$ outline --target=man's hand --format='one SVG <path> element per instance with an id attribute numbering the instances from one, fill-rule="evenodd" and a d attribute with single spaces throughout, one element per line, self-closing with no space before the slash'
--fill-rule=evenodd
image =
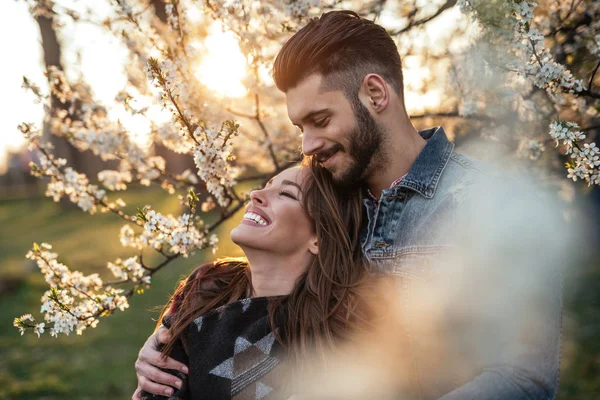
<path id="1" fill-rule="evenodd" d="M 175 376 L 161 370 L 157 367 L 168 369 L 178 370 L 188 375 L 188 370 L 187 366 L 169 357 L 163 358 L 159 350 L 159 346 L 168 342 L 170 334 L 166 327 L 161 327 L 149 337 L 140 351 L 137 359 L 135 363 L 136 374 L 138 379 L 138 386 L 131 400 L 141 400 L 141 392 L 145 391 L 156 395 L 169 396 L 173 394 L 173 387 L 180 388 L 182 384 L 181 380 Z"/>

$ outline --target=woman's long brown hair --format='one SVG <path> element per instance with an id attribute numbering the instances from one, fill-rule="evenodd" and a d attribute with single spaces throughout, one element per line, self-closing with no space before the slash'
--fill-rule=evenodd
<path id="1" fill-rule="evenodd" d="M 362 218 L 362 193 L 358 188 L 341 188 L 335 186 L 329 171 L 321 167 L 312 159 L 307 159 L 302 166 L 311 170 L 303 184 L 303 205 L 314 222 L 319 251 L 313 262 L 302 276 L 298 278 L 292 292 L 271 302 L 269 310 L 270 322 L 274 331 L 282 333 L 279 338 L 291 357 L 303 358 L 312 355 L 316 349 L 320 352 L 334 348 L 335 342 L 347 336 L 350 326 L 363 319 L 359 304 L 359 284 L 365 274 L 359 236 Z M 173 304 L 177 304 L 171 323 L 171 339 L 162 349 L 162 354 L 169 354 L 178 338 L 183 335 L 188 325 L 197 317 L 220 306 L 244 298 L 252 291 L 250 270 L 246 258 L 224 259 L 199 267 L 187 280 L 182 281 L 163 310 L 158 323 Z"/>

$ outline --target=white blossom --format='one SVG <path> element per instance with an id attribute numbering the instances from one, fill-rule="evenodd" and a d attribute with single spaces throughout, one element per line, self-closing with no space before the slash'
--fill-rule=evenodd
<path id="1" fill-rule="evenodd" d="M 34 331 L 35 333 L 38 337 L 38 339 L 43 332 L 44 334 L 44 329 L 45 323 L 40 323 L 35 325 Z"/>
<path id="2" fill-rule="evenodd" d="M 136 256 L 124 260 L 118 259 L 114 263 L 110 262 L 106 265 L 111 271 L 115 277 L 124 280 L 130 280 L 133 282 L 141 282 L 145 284 L 150 284 L 151 277 L 143 267 Z"/>
<path id="3" fill-rule="evenodd" d="M 131 182 L 132 178 L 130 171 L 125 171 L 123 172 L 111 170 L 104 170 L 98 173 L 98 179 L 107 189 L 112 190 L 126 190 L 127 186 L 126 184 Z"/>

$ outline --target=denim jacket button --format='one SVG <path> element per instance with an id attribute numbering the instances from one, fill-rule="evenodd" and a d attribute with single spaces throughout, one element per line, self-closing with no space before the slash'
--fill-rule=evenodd
<path id="1" fill-rule="evenodd" d="M 378 241 L 373 244 L 374 249 L 375 248 L 386 248 L 390 246 L 390 244 L 384 241 Z"/>
<path id="2" fill-rule="evenodd" d="M 404 193 L 400 193 L 396 195 L 392 195 L 386 196 L 386 201 L 391 201 L 395 199 L 400 200 L 401 200 L 405 199 L 406 195 Z"/>

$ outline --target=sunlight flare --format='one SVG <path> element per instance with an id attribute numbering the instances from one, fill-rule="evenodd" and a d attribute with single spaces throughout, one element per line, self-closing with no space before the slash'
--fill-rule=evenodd
<path id="1" fill-rule="evenodd" d="M 248 91 L 242 83 L 246 75 L 246 60 L 240 49 L 238 40 L 233 32 L 223 30 L 221 23 L 215 22 L 209 29 L 209 34 L 204 41 L 203 45 L 206 52 L 196 74 L 201 83 L 219 96 L 223 97 L 238 98 L 245 96 Z"/>

